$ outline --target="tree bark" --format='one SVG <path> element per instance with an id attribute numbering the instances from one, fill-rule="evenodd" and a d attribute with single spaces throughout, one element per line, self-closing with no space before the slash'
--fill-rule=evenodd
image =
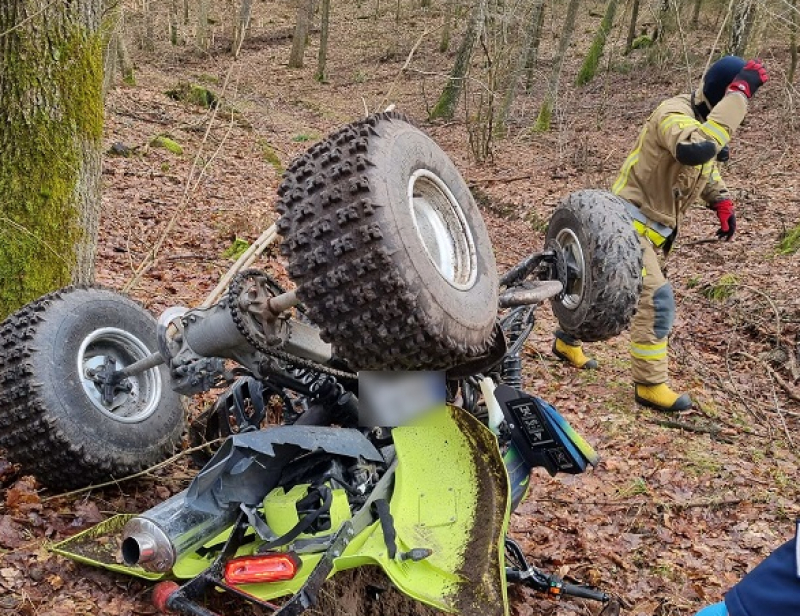
<path id="1" fill-rule="evenodd" d="M 697 28 L 699 24 L 699 19 L 700 13 L 702 6 L 702 0 L 695 0 L 694 3 L 693 14 L 691 22 L 691 25 L 693 29 Z"/>
<path id="2" fill-rule="evenodd" d="M 185 37 L 182 16 L 183 8 L 181 0 L 172 0 L 170 5 L 169 16 L 170 40 L 172 45 L 185 45 L 186 42 Z"/>
<path id="3" fill-rule="evenodd" d="M 117 56 L 119 61 L 119 65 L 122 73 L 122 78 L 124 83 L 132 86 L 136 84 L 134 70 L 134 66 L 129 54 L 124 35 L 124 30 L 121 28 L 116 39 L 117 47 Z"/>
<path id="4" fill-rule="evenodd" d="M 302 68 L 304 64 L 304 54 L 307 42 L 311 21 L 313 6 L 313 0 L 299 0 L 295 28 L 289 62 L 289 68 Z"/>
<path id="5" fill-rule="evenodd" d="M 197 27 L 196 42 L 201 51 L 206 51 L 210 50 L 211 40 L 209 22 L 209 0 L 197 0 Z"/>
<path id="6" fill-rule="evenodd" d="M 235 57 L 238 57 L 239 52 L 244 41 L 250 23 L 252 7 L 252 0 L 241 0 L 240 10 L 236 23 L 231 51 Z"/>
<path id="7" fill-rule="evenodd" d="M 538 46 L 540 35 L 543 0 L 536 0 L 533 6 L 521 49 L 514 67 L 511 72 L 504 94 L 502 102 L 497 114 L 495 125 L 497 133 L 501 136 L 505 134 L 507 121 L 521 79 L 526 70 L 526 66 L 529 59 L 533 59 L 530 52 L 534 46 Z"/>
<path id="8" fill-rule="evenodd" d="M 155 4 L 153 0 L 142 0 L 143 20 L 143 28 L 140 42 L 140 46 L 144 51 L 153 52 L 155 49 L 155 23 L 154 6 Z"/>
<path id="9" fill-rule="evenodd" d="M 618 0 L 609 0 L 607 5 L 605 14 L 603 18 L 587 55 L 578 74 L 576 81 L 576 85 L 584 85 L 590 82 L 594 77 L 605 47 L 606 41 L 612 27 L 618 4 Z"/>
<path id="10" fill-rule="evenodd" d="M 744 55 L 748 44 L 755 19 L 757 11 L 757 0 L 740 0 L 734 12 L 733 21 L 731 26 L 730 37 L 728 47 L 728 52 L 733 55 Z"/>
<path id="11" fill-rule="evenodd" d="M 575 26 L 575 22 L 580 0 L 569 0 L 567 12 L 562 29 L 556 54 L 553 60 L 552 70 L 546 93 L 533 129 L 536 132 L 546 131 L 550 129 L 553 110 L 557 101 L 561 74 L 566 54 L 569 47 Z"/>
<path id="12" fill-rule="evenodd" d="M 103 42 L 100 27 L 102 0 L 76 0 L 54 3 L 49 0 L 3 0 L 0 9 L 0 93 L 0 221 L 0 317 L 44 293 L 73 282 L 83 284 L 92 283 L 100 206 L 100 175 L 103 116 Z"/>
<path id="13" fill-rule="evenodd" d="M 637 25 L 640 7 L 640 0 L 633 0 L 632 12 L 627 35 L 625 49 L 625 53 L 627 54 L 631 52 L 633 47 L 633 43 L 636 38 Z M 698 4 L 701 0 L 697 0 Z"/>
<path id="14" fill-rule="evenodd" d="M 315 79 L 320 82 L 324 82 L 327 78 L 326 69 L 329 31 L 330 11 L 330 0 L 322 0 L 320 7 L 321 17 L 320 43 L 317 62 L 317 66 L 315 74 Z"/>
<path id="15" fill-rule="evenodd" d="M 532 85 L 534 77 L 534 70 L 537 62 L 542 28 L 544 22 L 545 6 L 544 0 L 535 0 L 531 24 L 534 29 L 531 35 L 531 41 L 528 47 L 525 62 L 526 79 L 525 88 L 528 92 Z"/>
<path id="16" fill-rule="evenodd" d="M 791 7 L 790 42 L 790 52 L 791 56 L 790 67 L 787 76 L 787 80 L 789 84 L 793 84 L 798 63 L 798 39 L 797 35 L 798 31 L 798 4 L 797 0 L 791 0 Z"/>
<path id="17" fill-rule="evenodd" d="M 121 17 L 121 0 L 103 0 L 103 11 L 101 19 L 101 30 L 103 46 L 103 82 L 102 91 L 104 100 L 113 87 L 116 76 L 116 69 L 118 62 L 118 49 L 117 40 L 120 35 Z"/>
<path id="18" fill-rule="evenodd" d="M 486 0 L 475 0 L 471 17 L 468 26 L 456 55 L 456 59 L 448 80 L 436 104 L 430 113 L 429 120 L 438 118 L 449 119 L 453 117 L 463 86 L 464 80 L 467 74 L 476 42 L 480 36 L 483 26 L 485 15 Z"/>
<path id="19" fill-rule="evenodd" d="M 446 0 L 444 11 L 444 21 L 442 29 L 442 34 L 439 45 L 439 51 L 443 53 L 447 52 L 449 48 L 452 29 L 455 18 L 455 0 Z"/>

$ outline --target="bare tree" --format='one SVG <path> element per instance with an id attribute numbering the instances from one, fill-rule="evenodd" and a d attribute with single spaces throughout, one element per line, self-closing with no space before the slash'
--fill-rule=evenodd
<path id="1" fill-rule="evenodd" d="M 288 66 L 291 68 L 302 68 L 304 63 L 304 54 L 311 25 L 311 21 L 313 8 L 313 0 L 299 0 L 298 4 L 295 29 L 293 34 L 292 47 Z"/>
<path id="2" fill-rule="evenodd" d="M 699 18 L 702 6 L 703 0 L 694 0 L 693 16 L 692 17 L 691 24 L 692 28 L 697 28 L 699 24 Z"/>
<path id="3" fill-rule="evenodd" d="M 542 132 L 550 129 L 553 110 L 557 101 L 561 74 L 567 51 L 569 47 L 574 30 L 576 17 L 579 5 L 579 0 L 569 0 L 567 11 L 562 28 L 558 47 L 554 57 L 552 69 L 545 96 L 539 111 L 533 130 L 537 132 Z"/>
<path id="4" fill-rule="evenodd" d="M 739 0 L 736 6 L 733 17 L 728 45 L 728 52 L 733 55 L 744 55 L 748 44 L 755 20 L 757 11 L 757 0 Z"/>
<path id="5" fill-rule="evenodd" d="M 529 91 L 532 85 L 534 77 L 534 71 L 538 58 L 538 53 L 540 44 L 542 27 L 544 22 L 545 8 L 545 4 L 544 0 L 534 0 L 533 11 L 530 26 L 533 29 L 530 33 L 530 41 L 527 47 L 527 53 L 525 61 L 526 80 L 525 87 L 526 91 Z"/>
<path id="6" fill-rule="evenodd" d="M 322 0 L 320 8 L 321 16 L 321 20 L 320 43 L 317 62 L 317 67 L 315 73 L 315 79 L 320 82 L 324 82 L 327 79 L 326 70 L 329 30 L 330 14 L 330 0 Z"/>
<path id="7" fill-rule="evenodd" d="M 791 56 L 790 67 L 787 76 L 787 80 L 789 84 L 793 84 L 798 62 L 798 39 L 797 35 L 798 31 L 798 4 L 797 0 L 791 0 L 791 7 L 790 38 Z"/>
<path id="8" fill-rule="evenodd" d="M 625 47 L 625 53 L 627 54 L 632 51 L 635 38 L 636 40 L 637 25 L 640 8 L 640 0 L 633 0 L 631 18 L 628 29 Z"/>
<path id="9" fill-rule="evenodd" d="M 231 51 L 236 58 L 245 39 L 246 33 L 250 23 L 252 7 L 252 0 L 241 0 L 240 10 L 235 24 L 233 41 L 231 47 Z"/>
<path id="10" fill-rule="evenodd" d="M 531 53 L 534 48 L 538 49 L 541 27 L 541 19 L 543 12 L 543 0 L 534 0 L 527 24 L 522 44 L 518 51 L 517 60 L 506 81 L 506 86 L 502 102 L 497 112 L 495 123 L 496 130 L 501 136 L 505 133 L 507 121 L 513 103 L 522 77 L 526 70 L 527 61 L 535 62 L 536 52 Z"/>
<path id="11" fill-rule="evenodd" d="M 590 82 L 594 77 L 605 47 L 606 41 L 612 27 L 618 4 L 618 0 L 608 0 L 606 11 L 597 32 L 596 33 L 589 51 L 586 56 L 577 77 L 576 81 L 577 85 L 584 85 Z"/>
<path id="12" fill-rule="evenodd" d="M 467 29 L 457 52 L 455 62 L 446 84 L 436 104 L 430 113 L 430 119 L 443 118 L 448 119 L 453 117 L 463 87 L 463 83 L 468 71 L 475 44 L 481 34 L 485 18 L 486 0 L 475 0 Z"/>
<path id="13" fill-rule="evenodd" d="M 209 20 L 209 0 L 197 0 L 197 24 L 196 41 L 199 48 L 203 51 L 209 51 L 211 44 L 211 38 Z"/>
<path id="14" fill-rule="evenodd" d="M 103 0 L 75 0 L 55 3 L 50 0 L 5 0 L 0 3 L 0 104 L 4 121 L 0 123 L 0 293 L 0 318 L 30 300 L 69 282 L 90 283 L 94 276 L 94 259 L 100 208 L 100 173 L 103 120 L 102 82 L 103 62 L 100 25 Z"/>
<path id="15" fill-rule="evenodd" d="M 140 48 L 149 52 L 153 52 L 155 48 L 155 20 L 154 7 L 158 5 L 152 0 L 142 0 L 142 32 L 140 40 Z"/>

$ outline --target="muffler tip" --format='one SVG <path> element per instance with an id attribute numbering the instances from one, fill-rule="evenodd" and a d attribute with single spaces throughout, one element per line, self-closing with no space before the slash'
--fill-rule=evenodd
<path id="1" fill-rule="evenodd" d="M 148 571 L 160 573 L 168 572 L 175 564 L 176 557 L 175 550 L 169 538 L 158 526 L 149 520 L 137 517 L 129 521 L 123 532 L 123 540 L 121 546 L 122 559 L 126 566 L 139 566 Z"/>

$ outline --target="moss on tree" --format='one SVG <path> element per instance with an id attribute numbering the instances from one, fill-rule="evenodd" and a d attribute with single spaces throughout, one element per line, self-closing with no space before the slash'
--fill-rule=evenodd
<path id="1" fill-rule="evenodd" d="M 584 85 L 590 82 L 595 76 L 600 59 L 602 57 L 608 35 L 612 27 L 617 7 L 618 0 L 609 0 L 604 17 L 602 21 L 576 79 L 576 85 Z"/>
<path id="2" fill-rule="evenodd" d="M 72 281 L 82 235 L 80 197 L 93 180 L 83 174 L 88 148 L 97 150 L 98 162 L 103 127 L 102 86 L 102 38 L 99 31 L 66 21 L 52 26 L 46 15 L 33 20 L 33 35 L 26 27 L 7 32 L 8 39 L 0 56 L 0 71 L 4 76 L 0 89 L 0 106 L 3 110 L 3 121 L 0 127 L 0 281 L 0 318 L 5 316 L 28 301 Z M 0 30 L 9 30 L 15 15 L 11 6 L 0 9 Z"/>

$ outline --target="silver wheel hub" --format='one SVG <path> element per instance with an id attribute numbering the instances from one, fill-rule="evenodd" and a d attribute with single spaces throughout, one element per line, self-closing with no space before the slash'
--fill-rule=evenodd
<path id="1" fill-rule="evenodd" d="M 584 293 L 586 264 L 580 242 L 574 232 L 570 229 L 562 229 L 557 234 L 555 240 L 562 249 L 567 268 L 567 282 L 561 302 L 567 309 L 574 310 L 579 306 Z"/>
<path id="2" fill-rule="evenodd" d="M 119 370 L 149 356 L 151 352 L 141 340 L 129 332 L 116 328 L 102 328 L 92 332 L 83 341 L 78 352 L 77 367 L 83 389 L 92 405 L 103 414 L 121 423 L 137 423 L 145 420 L 155 412 L 161 397 L 162 387 L 161 375 L 158 368 L 152 368 L 123 381 L 124 386 L 116 389 L 111 402 L 104 400 L 102 385 L 98 381 L 97 374 L 107 369 Z"/>
<path id="3" fill-rule="evenodd" d="M 449 188 L 436 174 L 424 169 L 420 169 L 413 173 L 408 183 L 408 200 L 414 222 L 415 228 L 428 256 L 444 279 L 452 286 L 465 291 L 474 285 L 477 277 L 477 253 L 472 235 L 462 208 Z"/>

